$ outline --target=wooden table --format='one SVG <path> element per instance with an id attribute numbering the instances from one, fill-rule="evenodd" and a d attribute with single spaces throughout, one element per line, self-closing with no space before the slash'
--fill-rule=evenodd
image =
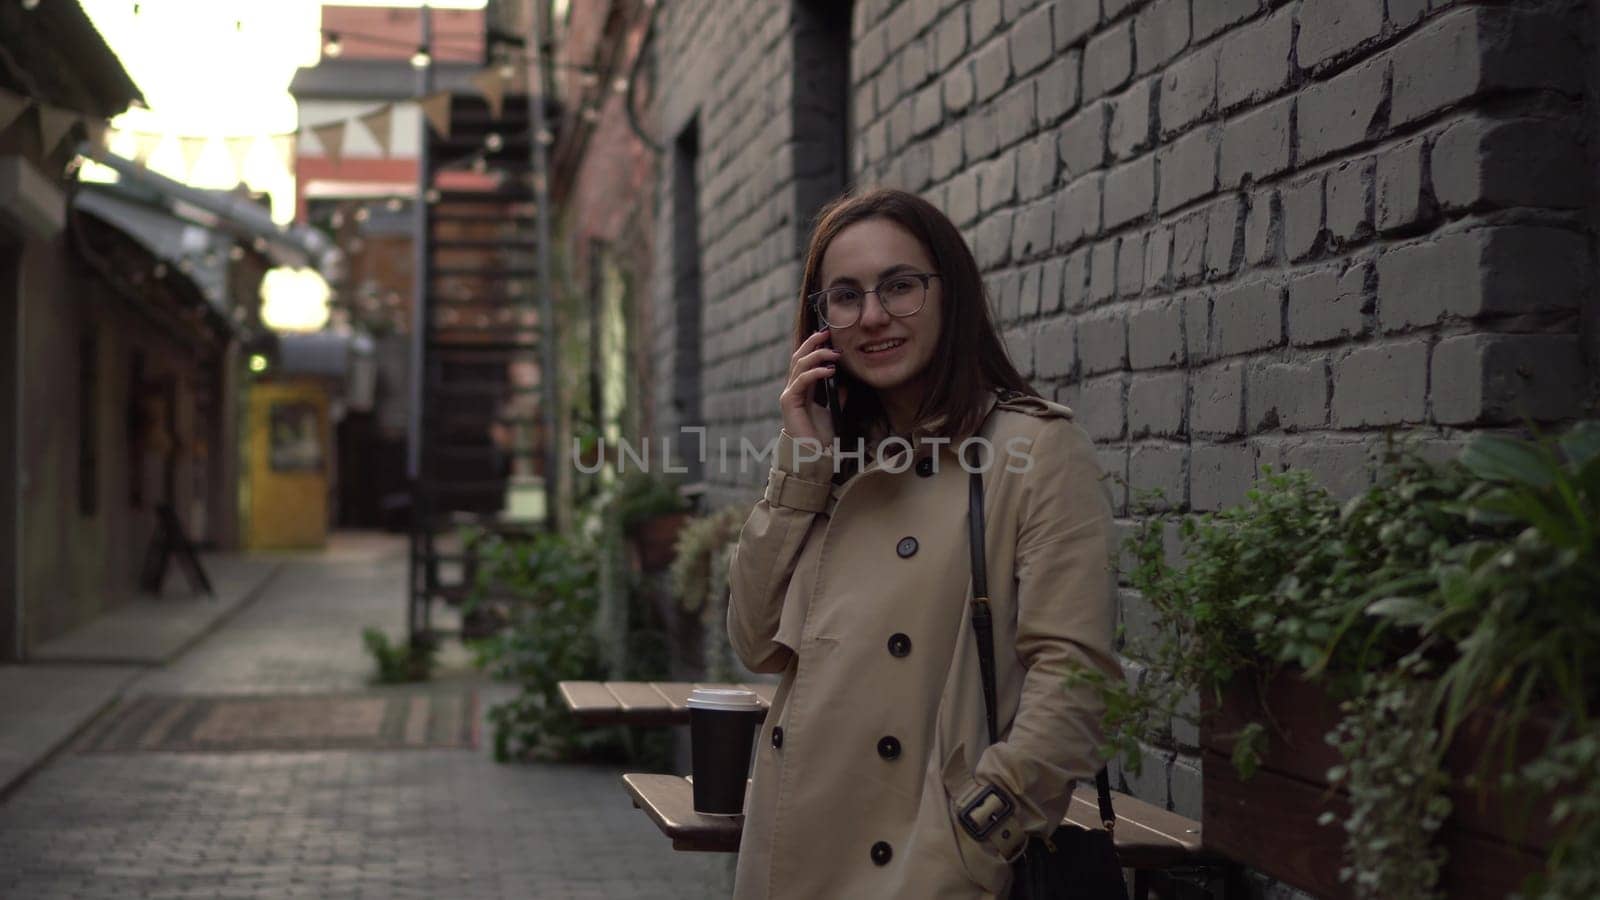
<path id="1" fill-rule="evenodd" d="M 627 774 L 622 777 L 636 807 L 644 810 L 678 850 L 724 852 L 737 852 L 744 818 L 705 816 L 693 812 L 691 782 L 682 776 L 657 774 Z M 1200 824 L 1117 791 L 1112 798 L 1119 817 L 1113 837 L 1123 866 L 1138 869 L 1194 864 L 1203 858 Z M 1098 808 L 1091 790 L 1076 792 L 1064 821 L 1088 828 L 1100 828 Z"/>
<path id="2" fill-rule="evenodd" d="M 620 724 L 640 726 L 654 726 L 688 724 L 689 712 L 686 702 L 691 691 L 696 688 L 739 688 L 755 691 L 764 710 L 770 707 L 776 688 L 775 684 L 765 683 L 743 684 L 715 683 L 562 681 L 558 687 L 565 704 L 579 722 L 587 726 Z"/>

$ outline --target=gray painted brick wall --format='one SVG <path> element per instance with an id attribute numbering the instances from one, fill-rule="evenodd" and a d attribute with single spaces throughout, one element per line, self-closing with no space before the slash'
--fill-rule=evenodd
<path id="1" fill-rule="evenodd" d="M 1595 411 L 1597 309 L 1591 208 L 1595 112 L 1581 37 L 1594 23 L 1578 0 L 1529 0 L 1513 5 L 1386 0 L 857 0 L 853 7 L 848 122 L 807 121 L 820 132 L 850 124 L 851 180 L 915 189 L 949 212 L 975 246 L 1008 347 L 1043 392 L 1074 407 L 1114 485 L 1120 522 L 1141 492 L 1159 489 L 1169 509 L 1207 511 L 1241 501 L 1263 465 L 1303 467 L 1340 495 L 1363 489 L 1387 428 L 1425 429 L 1443 448 L 1458 447 L 1465 429 L 1564 419 Z M 795 76 L 794 6 L 787 0 L 664 4 L 656 54 L 658 94 L 652 122 L 667 139 L 699 115 L 706 414 L 711 436 L 773 436 L 810 207 L 797 178 L 807 134 L 782 110 L 807 101 L 808 79 Z M 1181 746 L 1152 749 L 1145 776 L 1119 775 L 1140 796 L 1198 816 L 1198 762 Z M 716 481 L 713 501 L 748 502 L 764 472 Z M 659 246 L 670 249 L 671 198 L 665 198 Z M 670 289 L 656 285 L 657 303 L 671 304 Z"/>

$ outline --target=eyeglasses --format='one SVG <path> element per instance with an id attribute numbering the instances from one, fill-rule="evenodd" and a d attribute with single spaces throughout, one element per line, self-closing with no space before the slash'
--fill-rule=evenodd
<path id="1" fill-rule="evenodd" d="M 886 278 L 873 289 L 864 291 L 853 287 L 836 287 L 814 293 L 807 298 L 814 302 L 819 317 L 824 325 L 832 330 L 850 328 L 858 322 L 864 309 L 867 294 L 877 294 L 886 313 L 894 317 L 909 317 L 919 312 L 926 303 L 929 280 L 940 276 L 936 273 L 901 273 Z"/>

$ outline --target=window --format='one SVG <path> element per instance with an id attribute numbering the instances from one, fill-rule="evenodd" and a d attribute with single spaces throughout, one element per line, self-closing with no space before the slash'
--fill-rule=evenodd
<path id="1" fill-rule="evenodd" d="M 696 119 L 690 123 L 675 142 L 673 149 L 672 191 L 673 243 L 672 270 L 674 310 L 674 356 L 672 388 L 672 402 L 679 426 L 697 426 L 703 424 L 701 405 L 702 331 L 701 251 L 699 242 L 697 165 L 699 153 L 698 123 Z M 698 452 L 690 455 L 685 447 L 689 481 L 699 481 L 703 475 Z"/>

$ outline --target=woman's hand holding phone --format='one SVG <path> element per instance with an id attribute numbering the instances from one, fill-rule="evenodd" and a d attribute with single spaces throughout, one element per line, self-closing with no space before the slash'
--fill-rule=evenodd
<path id="1" fill-rule="evenodd" d="M 815 390 L 824 379 L 834 376 L 839 353 L 828 344 L 830 333 L 824 328 L 814 333 L 804 340 L 792 356 L 786 387 L 780 396 L 780 408 L 784 430 L 796 439 L 807 438 L 813 439 L 825 446 L 831 445 L 835 435 L 831 411 L 823 404 L 817 403 L 814 398 Z"/>

